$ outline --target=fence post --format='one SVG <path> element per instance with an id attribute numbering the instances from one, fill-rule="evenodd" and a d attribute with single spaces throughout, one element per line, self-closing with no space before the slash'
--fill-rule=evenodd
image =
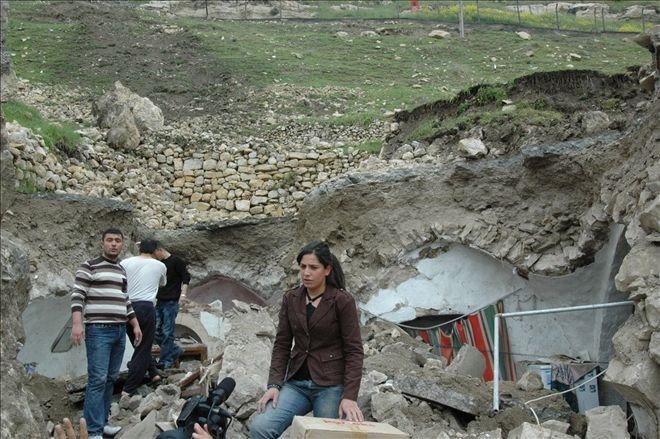
<path id="1" fill-rule="evenodd" d="M 206 18 L 208 21 L 209 16 L 208 5 L 208 0 L 205 0 L 205 8 Z"/>
<path id="2" fill-rule="evenodd" d="M 558 3 L 559 2 L 555 3 L 555 7 L 556 23 L 557 30 L 560 30 L 560 25 L 558 9 Z"/>
<path id="3" fill-rule="evenodd" d="M 593 31 L 594 33 L 597 32 L 598 27 L 597 26 L 597 15 L 596 8 L 594 8 L 594 18 Z"/>
<path id="4" fill-rule="evenodd" d="M 464 13 L 463 2 L 462 0 L 458 2 L 460 7 L 459 16 L 459 22 L 460 38 L 464 38 Z"/>
<path id="5" fill-rule="evenodd" d="M 480 23 L 480 15 L 479 0 L 476 0 L 477 18 L 477 22 Z"/>
<path id="6" fill-rule="evenodd" d="M 516 7 L 518 20 L 518 24 L 520 27 L 521 23 L 521 18 L 520 13 L 519 0 L 516 0 Z"/>
<path id="7" fill-rule="evenodd" d="M 604 12 L 604 8 L 601 8 L 601 13 L 602 31 L 604 32 L 606 31 L 605 24 Z"/>
<path id="8" fill-rule="evenodd" d="M 279 9 L 280 21 L 284 20 L 283 19 L 283 13 L 282 4 L 282 0 L 280 0 L 279 5 L 280 5 Z"/>
<path id="9" fill-rule="evenodd" d="M 642 24 L 642 32 L 645 32 L 645 21 L 644 6 L 642 6 L 641 14 Z"/>

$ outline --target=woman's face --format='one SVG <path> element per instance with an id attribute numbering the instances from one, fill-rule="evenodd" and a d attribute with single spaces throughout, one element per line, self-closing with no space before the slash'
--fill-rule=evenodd
<path id="1" fill-rule="evenodd" d="M 300 275 L 302 283 L 310 293 L 321 293 L 325 290 L 326 276 L 331 272 L 331 266 L 324 267 L 315 254 L 305 254 L 300 261 Z"/>

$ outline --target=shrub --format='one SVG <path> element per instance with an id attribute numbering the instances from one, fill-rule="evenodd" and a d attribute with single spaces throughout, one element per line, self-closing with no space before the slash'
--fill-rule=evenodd
<path id="1" fill-rule="evenodd" d="M 480 106 L 487 105 L 487 104 L 500 101 L 506 98 L 507 94 L 505 90 L 502 87 L 487 85 L 486 86 L 480 87 L 475 96 L 475 103 Z"/>

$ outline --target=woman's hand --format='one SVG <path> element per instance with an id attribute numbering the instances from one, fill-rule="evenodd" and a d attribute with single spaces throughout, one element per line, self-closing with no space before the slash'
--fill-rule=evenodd
<path id="1" fill-rule="evenodd" d="M 80 434 L 79 438 L 77 437 L 72 424 L 70 420 L 67 417 L 63 418 L 64 429 L 58 423 L 55 427 L 55 439 L 88 439 L 88 433 L 85 419 L 81 418 L 79 422 L 79 428 Z"/>
<path id="2" fill-rule="evenodd" d="M 257 411 L 260 413 L 264 412 L 266 407 L 267 403 L 272 400 L 272 404 L 273 408 L 276 408 L 277 403 L 279 396 L 279 389 L 272 387 L 274 388 L 269 388 L 259 400 L 257 404 Z"/>
<path id="3" fill-rule="evenodd" d="M 357 421 L 361 422 L 365 420 L 362 413 L 358 406 L 356 401 L 351 400 L 347 399 L 342 399 L 339 408 L 338 414 L 340 419 L 345 418 L 350 421 Z"/>
<path id="4" fill-rule="evenodd" d="M 203 429 L 198 423 L 194 423 L 194 430 L 192 436 L 193 439 L 213 439 L 213 437 L 208 430 L 208 426 L 209 425 L 205 424 Z"/>

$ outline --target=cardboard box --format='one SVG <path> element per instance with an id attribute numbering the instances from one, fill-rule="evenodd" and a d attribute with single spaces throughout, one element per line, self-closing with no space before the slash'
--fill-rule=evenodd
<path id="1" fill-rule="evenodd" d="M 296 416 L 293 421 L 291 435 L 292 439 L 410 439 L 409 435 L 388 424 L 371 422 L 355 422 L 337 419 L 333 419 L 309 417 Z"/>
<path id="2" fill-rule="evenodd" d="M 528 370 L 538 374 L 541 378 L 543 383 L 544 388 L 549 390 L 551 389 L 552 375 L 552 366 L 549 364 L 532 364 L 527 366 Z"/>
<path id="3" fill-rule="evenodd" d="M 590 409 L 599 406 L 598 386 L 597 379 L 594 379 L 585 384 L 586 381 L 596 376 L 598 369 L 594 369 L 585 375 L 579 380 L 575 384 L 580 386 L 575 391 L 577 399 L 579 413 L 583 414 Z"/>

